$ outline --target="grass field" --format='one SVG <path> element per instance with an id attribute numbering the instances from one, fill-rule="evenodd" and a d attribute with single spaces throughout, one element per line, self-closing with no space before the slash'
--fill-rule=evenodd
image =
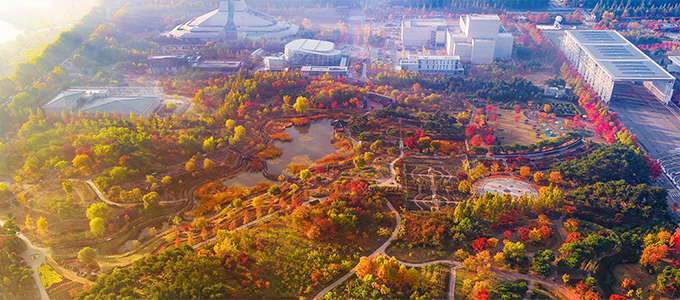
<path id="1" fill-rule="evenodd" d="M 526 145 L 535 143 L 542 140 L 542 139 L 536 137 L 535 133 L 531 125 L 538 125 L 538 122 L 532 121 L 525 123 L 526 118 L 522 113 L 525 111 L 520 112 L 519 122 L 515 123 L 513 118 L 516 114 L 511 110 L 498 109 L 498 113 L 500 114 L 496 121 L 490 120 L 490 124 L 494 125 L 498 124 L 497 128 L 504 130 L 502 131 L 496 130 L 494 134 L 497 138 L 504 137 L 504 139 L 500 139 L 501 144 L 514 144 L 514 143 Z M 541 137 L 545 138 L 545 136 L 541 132 Z"/>

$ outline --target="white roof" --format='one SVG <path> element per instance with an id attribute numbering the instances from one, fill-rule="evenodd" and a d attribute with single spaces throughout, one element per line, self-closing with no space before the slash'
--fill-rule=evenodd
<path id="1" fill-rule="evenodd" d="M 448 60 L 460 60 L 460 56 L 458 55 L 418 55 L 416 56 L 409 56 L 409 59 L 414 59 L 423 60 L 421 59 L 430 60 L 443 60 L 441 59 Z"/>
<path id="2" fill-rule="evenodd" d="M 500 20 L 499 16 L 496 14 L 469 14 L 470 19 L 479 20 Z"/>
<path id="3" fill-rule="evenodd" d="M 573 38 L 584 52 L 614 80 L 645 80 L 674 79 L 674 77 L 617 32 L 609 30 L 574 30 L 565 32 L 569 37 Z"/>
<path id="4" fill-rule="evenodd" d="M 290 42 L 285 46 L 287 49 L 295 51 L 300 51 L 318 54 L 323 55 L 336 55 L 342 52 L 339 50 L 335 50 L 334 44 L 332 42 L 310 39 L 298 39 Z"/>
<path id="5" fill-rule="evenodd" d="M 233 22 L 237 29 L 239 37 L 255 38 L 259 36 L 272 37 L 284 37 L 296 34 L 300 27 L 261 12 L 250 9 L 247 5 L 244 0 L 234 0 Z M 186 38 L 217 39 L 224 30 L 229 20 L 229 1 L 221 1 L 220 8 L 192 19 L 185 23 L 179 25 L 172 30 L 169 34 L 174 37 L 179 38 Z"/>
<path id="6" fill-rule="evenodd" d="M 408 20 L 403 23 L 407 27 L 423 27 L 442 26 L 446 26 L 447 24 L 445 20 L 443 19 L 411 19 L 413 20 Z"/>

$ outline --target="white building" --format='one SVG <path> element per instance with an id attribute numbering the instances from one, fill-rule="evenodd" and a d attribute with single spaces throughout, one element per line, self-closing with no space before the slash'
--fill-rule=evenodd
<path id="1" fill-rule="evenodd" d="M 446 41 L 446 32 L 447 24 L 444 19 L 415 19 L 411 20 L 406 20 L 402 22 L 402 33 L 401 31 L 402 44 L 407 47 L 420 46 L 425 46 L 444 45 Z"/>
<path id="2" fill-rule="evenodd" d="M 488 15 L 470 14 L 460 16 L 459 27 L 450 28 L 447 32 L 446 37 L 446 50 L 449 55 L 459 55 L 461 60 L 467 60 L 475 64 L 487 64 L 494 60 L 499 60 L 510 59 L 514 40 L 513 36 L 500 26 L 500 18 L 496 15 Z"/>
<path id="3" fill-rule="evenodd" d="M 407 59 L 401 60 L 400 66 L 401 70 L 408 71 L 417 72 L 425 74 L 461 74 L 464 72 L 464 68 L 460 63 L 460 57 L 456 55 L 448 55 L 446 56 L 411 56 Z"/>
<path id="4" fill-rule="evenodd" d="M 670 72 L 680 73 L 680 56 L 668 56 L 668 57 L 671 62 L 672 63 L 666 66 L 666 70 L 667 70 Z"/>
<path id="5" fill-rule="evenodd" d="M 342 58 L 342 51 L 335 49 L 334 43 L 325 41 L 310 39 L 298 39 L 292 41 L 285 45 L 285 49 L 284 56 L 286 61 L 291 65 L 333 66 L 339 64 Z"/>
<path id="6" fill-rule="evenodd" d="M 172 30 L 168 35 L 190 43 L 203 43 L 211 41 L 221 42 L 228 40 L 247 38 L 252 39 L 256 39 L 261 37 L 270 38 L 283 38 L 294 35 L 298 32 L 299 26 L 249 8 L 244 0 L 226 0 L 220 2 L 220 7 L 216 10 L 192 19 L 185 23 L 179 25 Z"/>
<path id="7" fill-rule="evenodd" d="M 611 31 L 584 30 L 582 31 L 567 31 L 561 45 L 562 50 L 566 56 L 577 70 L 592 87 L 595 92 L 599 95 L 600 99 L 606 103 L 611 100 L 614 87 L 617 83 L 641 83 L 658 99 L 666 104 L 671 100 L 675 78 L 617 32 Z"/>
<path id="8" fill-rule="evenodd" d="M 163 89 L 158 87 L 72 87 L 60 93 L 49 102 L 42 107 L 45 111 L 55 114 L 59 114 L 63 111 L 77 111 L 90 112 L 128 114 L 133 113 L 136 115 L 148 115 L 153 114 L 156 109 L 160 104 L 163 96 Z"/>
<path id="9" fill-rule="evenodd" d="M 287 62 L 284 57 L 282 53 L 280 56 L 266 56 L 263 58 L 263 62 L 265 67 L 265 71 L 280 71 L 285 70 L 288 66 Z"/>

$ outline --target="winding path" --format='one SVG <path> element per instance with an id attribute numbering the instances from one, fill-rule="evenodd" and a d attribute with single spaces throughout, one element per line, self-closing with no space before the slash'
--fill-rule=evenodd
<path id="1" fill-rule="evenodd" d="M 27 248 L 20 255 L 24 260 L 29 267 L 33 270 L 32 276 L 38 288 L 41 300 L 49 300 L 49 297 L 42 283 L 38 273 L 38 267 L 42 264 L 46 262 L 47 253 L 49 253 L 49 249 L 40 248 L 35 246 L 22 234 L 18 233 L 16 236 L 22 240 L 25 244 Z M 0 226 L 4 225 L 5 221 L 0 220 Z"/>
<path id="2" fill-rule="evenodd" d="M 450 279 L 448 297 L 449 300 L 454 300 L 455 296 L 454 296 L 456 277 L 456 270 L 462 267 L 462 263 L 450 260 L 439 260 L 420 263 L 410 263 L 397 260 L 401 264 L 410 267 L 420 267 L 439 263 L 451 265 L 450 272 Z M 396 225 L 390 237 L 379 247 L 368 256 L 371 257 L 376 254 L 383 255 L 389 257 L 386 253 L 386 249 L 397 236 L 401 228 L 402 219 L 399 213 L 388 200 L 387 205 L 391 212 L 395 213 Z M 312 299 L 319 299 L 332 290 L 347 280 L 356 273 L 356 265 L 346 274 L 316 294 Z M 403 147 L 401 147 L 401 155 L 391 162 L 389 166 L 392 177 L 377 185 L 381 186 L 398 186 L 396 179 L 396 172 L 393 165 L 404 156 Z"/>

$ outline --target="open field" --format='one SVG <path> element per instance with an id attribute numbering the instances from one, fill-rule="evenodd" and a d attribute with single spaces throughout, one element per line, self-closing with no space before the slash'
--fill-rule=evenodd
<path id="1" fill-rule="evenodd" d="M 532 125 L 536 125 L 539 123 L 531 120 L 527 123 L 524 122 L 527 118 L 523 115 L 524 109 L 520 114 L 519 122 L 515 123 L 513 118 L 516 114 L 511 110 L 499 109 L 498 111 L 499 115 L 496 121 L 491 121 L 492 124 L 498 123 L 497 129 L 493 134 L 497 137 L 503 137 L 500 144 L 514 144 L 514 143 L 527 145 L 535 143 L 541 140 L 540 138 L 536 138 Z M 503 131 L 498 130 L 499 129 L 503 129 Z"/>

